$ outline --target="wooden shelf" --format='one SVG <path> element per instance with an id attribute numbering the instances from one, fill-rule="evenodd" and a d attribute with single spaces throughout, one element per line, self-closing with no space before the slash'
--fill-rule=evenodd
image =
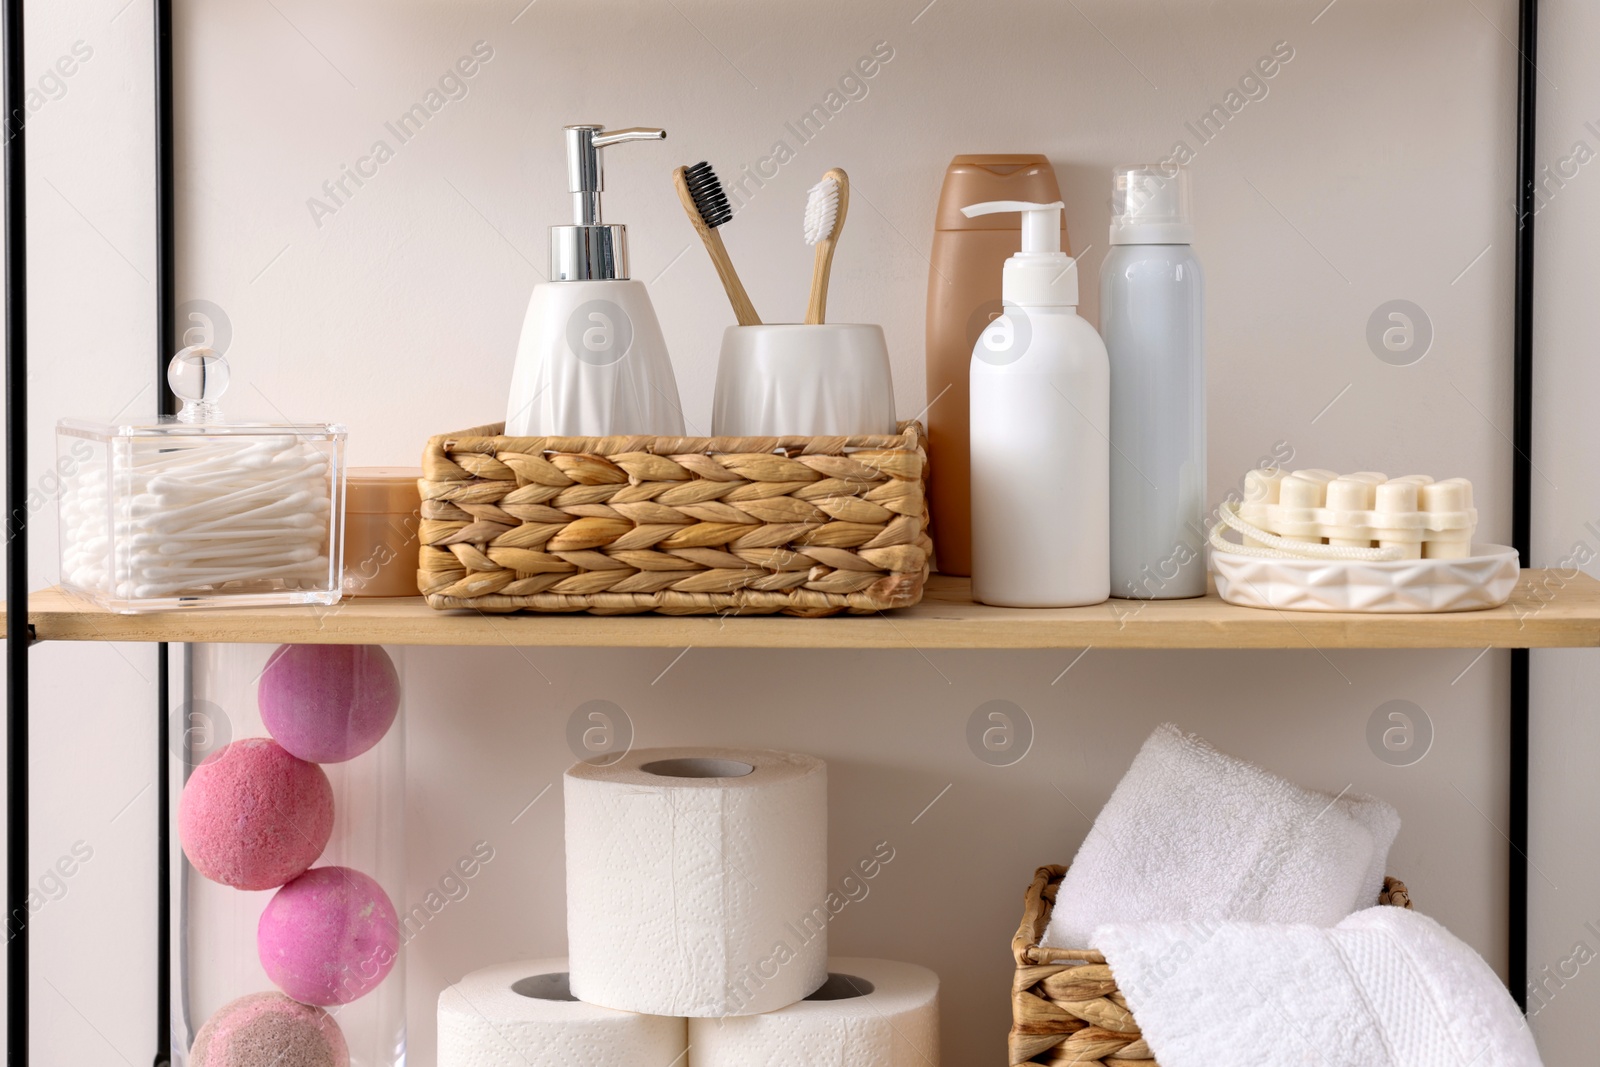
<path id="1" fill-rule="evenodd" d="M 1065 609 L 1000 609 L 972 603 L 967 580 L 934 576 L 924 601 L 916 607 L 877 615 L 803 619 L 785 617 L 509 615 L 433 611 L 418 599 L 348 600 L 329 608 L 205 609 L 134 615 L 115 615 L 55 588 L 32 594 L 29 614 L 37 640 L 226 643 L 357 643 L 452 646 L 823 648 L 921 649 L 1162 648 L 1218 649 L 1572 647 L 1600 647 L 1600 581 L 1584 575 L 1527 570 L 1510 604 L 1493 610 L 1430 615 L 1363 615 L 1259 610 L 1228 605 L 1216 597 L 1164 602 L 1113 601 L 1092 607 Z"/>

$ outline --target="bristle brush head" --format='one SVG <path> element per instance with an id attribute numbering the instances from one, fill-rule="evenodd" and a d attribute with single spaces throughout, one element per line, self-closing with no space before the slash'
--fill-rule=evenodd
<path id="1" fill-rule="evenodd" d="M 808 245 L 814 245 L 831 236 L 836 223 L 839 201 L 840 187 L 837 179 L 828 176 L 809 190 L 804 219 L 805 238 Z"/>
<path id="2" fill-rule="evenodd" d="M 703 161 L 685 168 L 685 182 L 692 200 L 705 225 L 713 229 L 727 223 L 732 217 L 733 213 L 725 192 L 711 165 Z"/>

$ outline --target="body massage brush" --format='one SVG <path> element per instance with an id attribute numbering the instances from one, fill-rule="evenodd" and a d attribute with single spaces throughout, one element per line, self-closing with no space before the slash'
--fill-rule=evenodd
<path id="1" fill-rule="evenodd" d="M 1509 546 L 1472 543 L 1477 523 L 1471 483 L 1461 478 L 1437 480 L 1423 474 L 1391 478 L 1377 471 L 1342 475 L 1323 469 L 1300 470 L 1258 469 L 1246 474 L 1242 500 L 1222 502 L 1210 539 L 1218 594 L 1226 601 L 1244 606 L 1299 610 L 1401 613 L 1476 610 L 1506 603 L 1520 575 L 1517 552 Z M 1226 538 L 1229 528 L 1242 536 L 1242 543 Z"/>

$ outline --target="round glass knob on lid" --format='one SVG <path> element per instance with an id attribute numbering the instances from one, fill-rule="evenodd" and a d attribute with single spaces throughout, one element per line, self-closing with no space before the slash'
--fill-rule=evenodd
<path id="1" fill-rule="evenodd" d="M 211 348 L 197 345 L 180 350 L 170 361 L 167 371 L 167 381 L 173 393 L 183 402 L 176 419 L 183 422 L 208 422 L 221 420 L 221 412 L 217 403 L 228 388 L 230 376 L 227 360 Z"/>

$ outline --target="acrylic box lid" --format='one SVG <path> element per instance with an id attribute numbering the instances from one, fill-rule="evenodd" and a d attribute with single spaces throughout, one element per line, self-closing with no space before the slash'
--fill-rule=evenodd
<path id="1" fill-rule="evenodd" d="M 341 439 L 347 434 L 343 424 L 314 422 L 231 421 L 224 418 L 218 403 L 229 386 L 230 374 L 226 358 L 208 348 L 197 346 L 181 350 L 170 360 L 166 380 L 183 405 L 176 416 L 147 416 L 119 422 L 120 412 L 110 420 L 86 418 L 63 418 L 58 423 L 58 429 L 75 434 L 102 438 L 166 436 L 182 437 L 205 436 L 258 436 L 283 434 L 319 439 Z"/>
<path id="2" fill-rule="evenodd" d="M 115 422 L 90 418 L 65 417 L 58 421 L 58 429 L 77 435 L 101 438 L 166 436 L 177 437 L 214 437 L 284 435 L 315 439 L 344 439 L 347 435 L 346 426 L 336 423 L 277 423 L 261 421 L 229 421 L 194 423 L 180 421 L 176 415 Z"/>

